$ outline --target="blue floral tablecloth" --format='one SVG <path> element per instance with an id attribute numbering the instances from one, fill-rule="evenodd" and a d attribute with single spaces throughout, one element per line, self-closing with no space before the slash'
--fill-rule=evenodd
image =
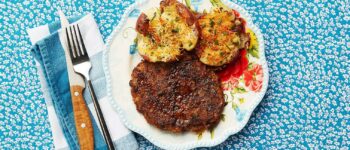
<path id="1" fill-rule="evenodd" d="M 231 136 L 228 140 L 213 149 L 249 148 L 266 149 L 274 148 L 281 149 L 291 148 L 349 149 L 350 145 L 350 30 L 350 0 L 329 1 L 321 0 L 306 1 L 282 0 L 278 1 L 266 0 L 234 0 L 234 2 L 244 7 L 251 15 L 254 23 L 260 27 L 265 39 L 266 55 L 268 63 L 270 77 L 269 86 L 265 97 L 253 114 L 247 126 L 238 134 Z M 0 149 L 41 149 L 54 148 L 44 100 L 42 95 L 34 61 L 30 53 L 30 43 L 26 29 L 59 20 L 56 9 L 61 9 L 68 15 L 81 15 L 91 11 L 96 19 L 105 40 L 117 24 L 126 7 L 133 3 L 133 1 L 78 1 L 74 2 L 56 1 L 0 1 Z M 141 149 L 152 149 L 157 148 L 141 136 L 137 135 Z"/>

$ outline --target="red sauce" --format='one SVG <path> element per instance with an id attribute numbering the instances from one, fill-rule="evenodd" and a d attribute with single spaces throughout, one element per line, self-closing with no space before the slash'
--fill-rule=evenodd
<path id="1" fill-rule="evenodd" d="M 228 80 L 232 77 L 234 77 L 239 78 L 247 68 L 249 63 L 247 56 L 247 50 L 244 49 L 240 51 L 240 55 L 237 61 L 233 61 L 232 63 L 228 64 L 228 66 L 223 70 L 218 73 L 219 76 L 221 81 L 223 81 L 223 82 Z"/>
<path id="2" fill-rule="evenodd" d="M 231 77 L 239 78 L 248 67 L 249 63 L 249 61 L 247 57 L 247 51 L 246 49 L 242 49 L 240 52 L 240 54 L 238 60 L 236 61 L 231 62 L 226 68 L 218 73 L 219 77 L 222 82 L 228 81 Z M 243 23 L 243 32 L 246 32 L 246 21 L 242 18 L 240 18 L 240 15 L 238 11 L 234 10 L 232 10 L 233 14 Z"/>
<path id="3" fill-rule="evenodd" d="M 234 14 L 236 17 L 240 17 L 240 15 L 236 10 L 232 10 Z"/>

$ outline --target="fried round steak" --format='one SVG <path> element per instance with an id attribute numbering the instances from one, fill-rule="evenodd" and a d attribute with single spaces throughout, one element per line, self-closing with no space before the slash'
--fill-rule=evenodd
<path id="1" fill-rule="evenodd" d="M 207 68 L 204 64 L 190 56 L 186 56 L 178 62 L 168 63 L 157 62 L 159 63 L 151 63 L 144 60 L 135 67 L 132 73 L 132 78 L 130 82 L 132 96 L 138 111 L 143 114 L 147 122 L 161 129 L 177 133 L 186 131 L 201 132 L 207 129 L 211 129 L 218 124 L 225 104 L 223 92 L 220 86 L 219 79 L 217 75 L 212 70 Z"/>

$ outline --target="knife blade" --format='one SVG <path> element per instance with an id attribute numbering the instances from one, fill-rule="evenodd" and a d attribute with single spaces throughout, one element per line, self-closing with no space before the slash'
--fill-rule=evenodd
<path id="1" fill-rule="evenodd" d="M 79 74 L 75 73 L 73 69 L 73 65 L 69 54 L 68 51 L 67 44 L 67 40 L 65 32 L 65 30 L 62 30 L 62 33 L 64 33 L 60 38 L 62 37 L 61 41 L 65 51 L 66 60 L 67 66 L 67 70 L 68 72 L 70 85 L 78 85 L 84 88 L 85 88 L 85 84 L 84 80 Z M 62 11 L 57 12 L 59 13 L 61 24 L 61 28 L 64 29 L 69 26 L 69 23 L 66 17 Z"/>
<path id="2" fill-rule="evenodd" d="M 69 79 L 70 89 L 72 100 L 73 110 L 76 129 L 77 132 L 80 149 L 84 149 L 90 150 L 94 149 L 94 142 L 93 129 L 90 115 L 89 114 L 89 110 L 83 97 L 83 91 L 85 87 L 85 83 L 84 80 L 81 75 L 75 73 L 73 69 L 73 65 L 69 54 L 68 47 L 67 43 L 68 43 L 66 36 L 66 32 L 65 28 L 69 26 L 69 22 L 63 12 L 59 10 L 58 12 L 60 19 L 61 25 L 62 31 L 61 29 L 60 40 L 65 53 L 66 62 L 68 75 Z"/>

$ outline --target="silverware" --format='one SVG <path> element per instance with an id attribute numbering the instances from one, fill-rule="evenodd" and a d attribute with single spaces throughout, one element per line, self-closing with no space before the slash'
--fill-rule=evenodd
<path id="1" fill-rule="evenodd" d="M 89 72 L 91 68 L 91 64 L 83 40 L 80 30 L 78 25 L 73 25 L 71 26 L 66 28 L 66 34 L 68 43 L 68 47 L 74 71 L 82 75 L 85 79 L 87 81 L 89 90 L 96 112 L 102 131 L 109 150 L 114 150 L 113 142 L 112 142 L 104 117 L 97 99 L 90 79 Z"/>
<path id="2" fill-rule="evenodd" d="M 78 74 L 74 72 L 72 62 L 68 60 L 70 60 L 69 52 L 68 51 L 66 47 L 65 49 L 64 47 L 67 66 L 68 77 L 69 77 L 70 90 L 72 101 L 73 111 L 76 130 L 80 149 L 89 150 L 93 150 L 94 148 L 94 134 L 92 125 L 92 121 L 89 112 L 89 110 L 83 97 L 83 90 L 85 87 L 84 79 Z M 70 25 L 68 21 L 64 15 L 63 12 L 59 11 L 62 29 Z"/>

